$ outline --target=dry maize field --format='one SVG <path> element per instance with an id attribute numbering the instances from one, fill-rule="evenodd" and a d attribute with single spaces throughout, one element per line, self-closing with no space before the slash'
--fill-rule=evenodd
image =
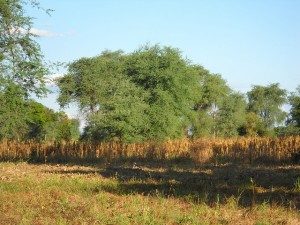
<path id="1" fill-rule="evenodd" d="M 259 162 L 289 162 L 293 161 L 292 156 L 300 153 L 300 136 L 291 136 L 293 137 L 275 138 L 240 138 L 222 139 L 218 138 L 212 139 L 199 139 L 193 140 L 187 139 L 167 141 L 163 143 L 152 142 L 125 144 L 127 143 L 112 142 L 98 143 L 82 142 L 54 143 L 22 142 L 3 140 L 0 144 L 0 160 L 4 161 L 29 160 L 44 162 L 49 162 L 54 161 L 63 162 L 78 161 L 93 162 L 103 160 L 127 159 L 132 158 L 166 160 L 181 158 L 191 159 L 198 163 L 211 162 L 233 162 L 238 161 L 246 163 Z"/>

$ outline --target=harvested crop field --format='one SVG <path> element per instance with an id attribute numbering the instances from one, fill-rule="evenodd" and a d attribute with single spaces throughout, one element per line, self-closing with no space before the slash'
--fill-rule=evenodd
<path id="1" fill-rule="evenodd" d="M 299 204 L 300 188 L 300 166 L 262 166 L 231 164 L 205 164 L 201 165 L 189 162 L 164 162 L 160 161 L 146 162 L 123 161 L 119 160 L 115 162 L 84 165 L 52 164 L 6 163 L 0 163 L 0 224 L 300 224 Z"/>

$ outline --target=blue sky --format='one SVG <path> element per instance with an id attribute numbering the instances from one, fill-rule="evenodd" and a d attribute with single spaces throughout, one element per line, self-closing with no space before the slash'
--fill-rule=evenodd
<path id="1" fill-rule="evenodd" d="M 133 51 L 145 43 L 167 45 L 179 48 L 184 56 L 196 63 L 202 65 L 214 73 L 220 73 L 233 89 L 244 93 L 250 90 L 251 85 L 265 85 L 272 83 L 279 82 L 281 87 L 293 92 L 300 82 L 300 0 L 244 0 L 234 1 L 166 0 L 58 0 L 39 0 L 43 7 L 53 9 L 52 15 L 48 16 L 36 10 L 31 9 L 27 12 L 35 18 L 34 28 L 41 32 L 41 37 L 37 38 L 47 60 L 66 62 L 85 56 L 95 56 L 105 49 L 114 50 L 121 49 L 127 52 Z M 58 109 L 58 105 L 54 102 L 57 94 L 53 93 L 48 98 L 39 100 L 51 108 Z M 74 107 L 70 108 L 69 113 L 75 115 Z"/>

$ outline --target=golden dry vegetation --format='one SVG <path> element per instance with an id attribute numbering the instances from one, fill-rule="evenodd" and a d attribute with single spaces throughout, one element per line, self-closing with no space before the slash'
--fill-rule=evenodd
<path id="1" fill-rule="evenodd" d="M 191 159 L 197 162 L 207 162 L 212 161 L 216 162 L 233 161 L 241 161 L 246 163 L 259 162 L 288 162 L 292 159 L 290 154 L 300 152 L 300 136 L 291 136 L 293 137 L 273 138 L 239 138 L 223 139 L 219 138 L 203 139 L 205 138 L 192 140 L 187 139 L 167 141 L 162 143 L 153 142 L 137 143 L 128 144 L 115 142 L 101 143 L 75 142 L 63 143 L 40 143 L 29 141 L 25 142 L 9 141 L 8 140 L 0 142 L 0 160 L 32 160 L 44 162 L 57 161 L 86 161 L 90 162 L 103 159 L 108 160 L 112 160 L 120 158 L 134 158 L 165 159 L 186 158 Z"/>

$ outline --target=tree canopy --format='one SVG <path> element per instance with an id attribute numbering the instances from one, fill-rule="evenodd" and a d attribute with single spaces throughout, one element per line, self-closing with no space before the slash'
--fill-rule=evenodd
<path id="1" fill-rule="evenodd" d="M 39 95 L 45 94 L 46 90 L 45 85 L 45 75 L 49 72 L 43 61 L 43 56 L 39 45 L 35 39 L 36 35 L 31 32 L 32 26 L 32 17 L 25 15 L 23 7 L 25 1 L 15 0 L 0 0 L 0 91 L 13 84 L 18 86 L 25 96 L 28 96 L 30 92 Z M 26 2 L 30 4 L 37 5 L 33 2 Z"/>
<path id="2" fill-rule="evenodd" d="M 291 93 L 291 94 L 288 99 L 291 106 L 290 115 L 290 119 L 289 117 L 288 123 L 292 124 L 298 127 L 300 127 L 300 86 L 298 86 L 296 92 Z"/>
<path id="3" fill-rule="evenodd" d="M 136 140 L 176 138 L 181 137 L 185 134 L 185 130 L 190 123 L 194 113 L 193 108 L 198 94 L 199 88 L 196 71 L 190 66 L 188 61 L 183 58 L 178 50 L 173 48 L 156 46 L 145 46 L 130 54 L 125 54 L 120 51 L 112 52 L 107 51 L 96 57 L 80 59 L 70 64 L 69 71 L 65 76 L 58 80 L 58 85 L 60 89 L 60 95 L 58 100 L 62 106 L 74 101 L 78 102 L 82 110 L 87 112 L 87 118 L 88 124 L 85 135 L 103 140 L 112 139 L 131 141 Z"/>
<path id="4" fill-rule="evenodd" d="M 258 135 L 269 135 L 277 125 L 283 122 L 287 115 L 281 108 L 286 101 L 287 92 L 276 83 L 265 86 L 254 86 L 247 94 L 247 100 L 244 95 L 232 90 L 220 75 L 211 73 L 203 67 L 192 63 L 181 55 L 180 51 L 176 48 L 146 45 L 131 53 L 126 54 L 122 51 L 104 51 L 98 56 L 87 58 L 82 58 L 70 63 L 67 73 L 57 81 L 60 92 L 58 100 L 62 107 L 74 102 L 78 103 L 81 109 L 86 115 L 87 124 L 82 138 L 97 140 L 115 140 L 128 141 L 161 140 L 179 138 L 186 136 L 217 136 Z M 295 102 L 297 98 L 293 95 L 289 98 Z M 295 110 L 291 118 L 295 119 Z M 292 109 L 297 108 L 296 104 Z"/>
<path id="5" fill-rule="evenodd" d="M 45 78 L 49 71 L 43 60 L 43 55 L 39 45 L 36 41 L 36 36 L 31 32 L 33 22 L 31 17 L 26 15 L 24 9 L 25 4 L 35 7 L 40 7 L 36 1 L 6 0 L 0 0 L 0 100 L 1 104 L 0 111 L 0 138 L 15 139 L 22 140 L 26 139 L 45 140 L 66 140 L 77 139 L 79 136 L 79 124 L 77 120 L 69 119 L 63 112 L 57 113 L 38 103 L 30 99 L 31 93 L 41 97 L 47 93 Z"/>
<path id="6" fill-rule="evenodd" d="M 260 85 L 253 86 L 252 90 L 247 93 L 248 97 L 249 104 L 248 106 L 248 110 L 257 114 L 261 120 L 266 130 L 269 130 L 273 128 L 284 121 L 286 117 L 286 112 L 281 108 L 287 101 L 287 94 L 286 90 L 280 88 L 278 83 L 274 83 L 276 84 L 271 84 L 267 86 L 258 86 Z"/>

